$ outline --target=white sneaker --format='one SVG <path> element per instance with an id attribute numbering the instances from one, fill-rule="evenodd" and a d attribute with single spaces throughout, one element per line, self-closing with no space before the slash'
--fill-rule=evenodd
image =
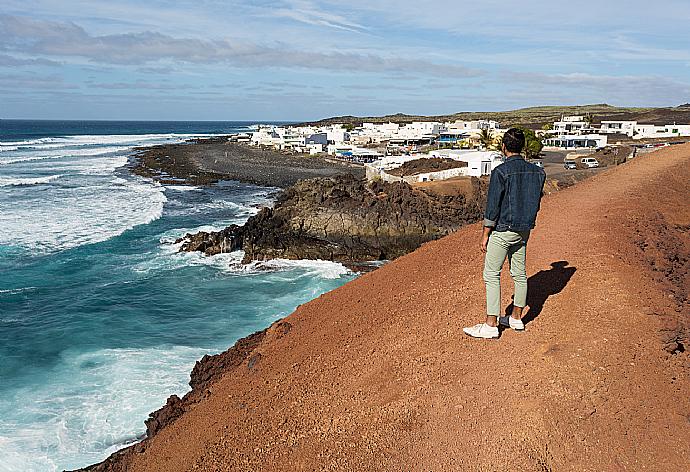
<path id="1" fill-rule="evenodd" d="M 485 323 L 481 323 L 474 326 L 470 327 L 463 328 L 464 333 L 470 336 L 477 338 L 482 338 L 487 339 L 498 338 L 499 334 L 498 327 L 494 327 L 490 326 Z"/>
<path id="2" fill-rule="evenodd" d="M 525 329 L 523 321 L 516 319 L 511 316 L 503 316 L 499 318 L 499 324 L 510 328 L 514 330 L 521 331 Z"/>

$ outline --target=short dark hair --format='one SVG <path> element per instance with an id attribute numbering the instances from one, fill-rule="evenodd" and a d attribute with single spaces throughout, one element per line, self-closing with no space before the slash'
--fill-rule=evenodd
<path id="1" fill-rule="evenodd" d="M 517 128 L 511 128 L 504 134 L 502 142 L 505 146 L 507 151 L 513 153 L 521 153 L 525 145 L 526 140 L 524 133 L 521 129 Z"/>

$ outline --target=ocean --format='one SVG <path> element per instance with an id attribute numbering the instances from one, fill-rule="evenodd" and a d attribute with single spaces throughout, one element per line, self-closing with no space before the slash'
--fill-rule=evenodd
<path id="1" fill-rule="evenodd" d="M 162 406 L 169 395 L 187 393 L 190 370 L 202 355 L 224 351 L 238 339 L 263 328 L 292 312 L 297 306 L 356 277 L 340 264 L 317 261 L 278 261 L 241 266 L 241 252 L 210 257 L 176 252 L 175 239 L 191 231 L 217 229 L 244 221 L 273 200 L 276 190 L 228 181 L 210 187 L 164 186 L 131 174 L 126 167 L 133 147 L 184 141 L 189 138 L 250 130 L 251 122 L 77 122 L 0 120 L 0 471 L 49 471 L 78 468 L 94 463 L 143 436 L 148 413 Z"/>

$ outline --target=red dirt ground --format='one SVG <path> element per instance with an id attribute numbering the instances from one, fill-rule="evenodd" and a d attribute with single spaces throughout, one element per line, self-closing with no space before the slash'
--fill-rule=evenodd
<path id="1" fill-rule="evenodd" d="M 209 387 L 204 398 L 146 443 L 145 452 L 127 455 L 127 471 L 378 470 L 452 471 L 459 470 L 496 471 L 690 471 L 690 361 L 688 356 L 690 264 L 690 144 L 647 155 L 545 198 L 539 220 L 528 246 L 529 292 L 526 332 L 503 331 L 499 340 L 483 341 L 464 337 L 461 328 L 480 321 L 485 313 L 478 225 L 469 226 L 304 305 L 286 319 L 292 329 L 271 327 L 250 356 Z M 510 283 L 504 278 L 504 303 L 509 303 Z"/>

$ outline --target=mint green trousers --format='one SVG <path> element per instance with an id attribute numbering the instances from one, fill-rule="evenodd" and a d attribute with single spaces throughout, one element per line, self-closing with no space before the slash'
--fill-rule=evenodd
<path id="1" fill-rule="evenodd" d="M 501 299 L 500 276 L 506 257 L 509 262 L 511 276 L 514 283 L 514 306 L 521 307 L 526 306 L 527 290 L 527 280 L 525 263 L 526 259 L 526 247 L 530 232 L 493 231 L 490 236 L 486 254 L 483 275 L 486 287 L 487 314 L 491 316 L 501 316 Z"/>

